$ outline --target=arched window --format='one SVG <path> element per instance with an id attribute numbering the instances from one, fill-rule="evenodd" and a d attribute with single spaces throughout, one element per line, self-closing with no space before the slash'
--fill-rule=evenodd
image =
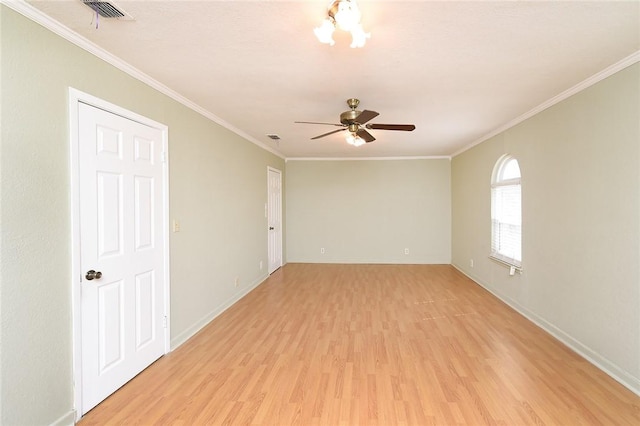
<path id="1" fill-rule="evenodd" d="M 521 175 L 518 161 L 510 155 L 505 155 L 499 159 L 494 167 L 491 185 L 491 214 L 492 226 L 491 257 L 517 268 L 521 268 L 522 256 L 521 240 L 522 230 L 521 201 Z"/>

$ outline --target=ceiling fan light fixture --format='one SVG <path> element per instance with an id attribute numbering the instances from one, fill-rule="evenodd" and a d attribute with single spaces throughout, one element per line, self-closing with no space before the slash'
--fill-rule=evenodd
<path id="1" fill-rule="evenodd" d="M 352 38 L 351 48 L 364 47 L 367 38 L 370 38 L 370 33 L 365 33 L 360 22 L 361 18 L 361 13 L 355 0 L 333 0 L 328 7 L 328 17 L 324 19 L 320 27 L 315 28 L 314 32 L 319 41 L 326 44 L 334 45 L 333 32 L 337 28 L 351 33 Z"/>
<path id="2" fill-rule="evenodd" d="M 346 137 L 346 142 L 356 147 L 360 146 L 366 143 L 365 142 L 365 141 L 357 135 L 353 133 L 349 133 Z"/>

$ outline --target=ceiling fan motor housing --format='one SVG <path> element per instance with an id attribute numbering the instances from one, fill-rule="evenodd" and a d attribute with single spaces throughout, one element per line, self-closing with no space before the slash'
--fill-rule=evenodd
<path id="1" fill-rule="evenodd" d="M 351 98 L 346 101 L 347 104 L 352 110 L 343 112 L 340 116 L 340 120 L 343 125 L 351 126 L 355 123 L 355 119 L 361 114 L 361 111 L 357 111 L 356 109 L 360 103 L 359 99 L 355 98 Z M 350 130 L 353 132 L 357 130 L 357 127 L 356 130 Z"/>
<path id="2" fill-rule="evenodd" d="M 345 125 L 349 125 L 354 123 L 356 118 L 361 114 L 361 111 L 356 111 L 358 110 L 352 109 L 354 110 L 346 111 L 340 114 L 340 122 Z"/>

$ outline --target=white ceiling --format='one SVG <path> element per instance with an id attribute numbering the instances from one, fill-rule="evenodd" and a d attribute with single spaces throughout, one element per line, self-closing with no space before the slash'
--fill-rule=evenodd
<path id="1" fill-rule="evenodd" d="M 586 79 L 640 50 L 640 1 L 539 1 L 527 2 L 389 1 L 359 0 L 363 26 L 373 34 L 364 49 L 350 49 L 350 34 L 335 32 L 336 46 L 320 45 L 312 31 L 326 15 L 327 0 L 311 1 L 113 1 L 135 19 L 130 21 L 100 19 L 97 29 L 93 12 L 79 0 L 28 1 L 44 13 L 216 116 L 254 141 L 270 147 L 285 157 L 365 157 L 448 156 L 475 142 Z M 339 122 L 339 114 L 347 109 L 346 98 L 360 98 L 360 110 L 369 109 L 381 113 L 371 123 L 415 123 L 415 132 L 371 130 L 377 141 L 355 148 L 345 143 L 344 132 L 313 141 L 309 138 L 336 129 L 329 126 L 297 124 L 293 121 Z M 277 143 L 266 137 L 272 132 L 282 137 Z"/>

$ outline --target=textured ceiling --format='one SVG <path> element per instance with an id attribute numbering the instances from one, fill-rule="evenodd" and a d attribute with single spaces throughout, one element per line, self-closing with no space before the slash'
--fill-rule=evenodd
<path id="1" fill-rule="evenodd" d="M 320 45 L 312 31 L 324 18 L 328 1 L 113 1 L 135 19 L 130 21 L 100 19 L 98 29 L 92 11 L 79 0 L 57 1 L 28 1 L 44 13 L 211 113 L 253 139 L 288 157 L 360 157 L 449 156 L 604 69 L 640 50 L 640 1 L 613 2 L 541 1 L 529 2 L 385 1 L 359 0 L 363 26 L 373 34 L 364 49 L 350 49 L 350 35 L 336 31 L 336 46 Z M 381 113 L 372 123 L 413 123 L 418 128 L 414 132 L 370 131 L 378 140 L 357 148 L 346 144 L 343 132 L 313 141 L 309 138 L 336 129 L 329 126 L 292 123 L 296 121 L 339 122 L 339 113 L 348 109 L 346 99 L 352 97 L 361 99 L 360 109 L 370 109 Z M 274 143 L 265 135 L 277 133 L 282 139 Z"/>

